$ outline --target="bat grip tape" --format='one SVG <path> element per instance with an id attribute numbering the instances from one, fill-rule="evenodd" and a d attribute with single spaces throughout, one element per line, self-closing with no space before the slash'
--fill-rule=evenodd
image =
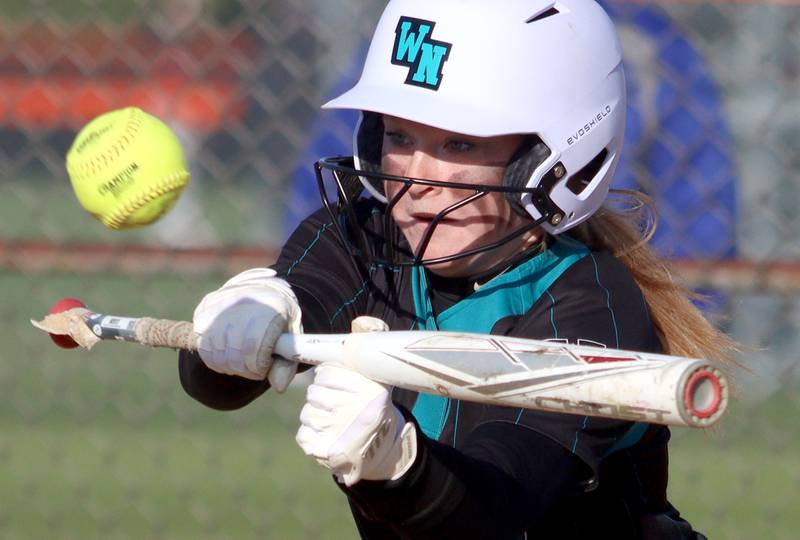
<path id="1" fill-rule="evenodd" d="M 196 350 L 198 336 L 193 331 L 193 326 L 191 322 L 185 321 L 175 321 L 163 319 L 155 319 L 146 317 L 139 319 L 135 327 L 135 333 L 136 341 L 145 345 L 157 347 L 166 347 L 176 349 Z"/>

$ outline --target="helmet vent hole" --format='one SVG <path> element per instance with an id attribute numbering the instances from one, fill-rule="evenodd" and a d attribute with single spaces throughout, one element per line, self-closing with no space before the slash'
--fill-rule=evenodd
<path id="1" fill-rule="evenodd" d="M 576 195 L 579 195 L 591 182 L 604 163 L 608 154 L 607 149 L 603 149 L 600 153 L 591 160 L 588 164 L 578 171 L 568 179 L 566 185 L 568 189 Z"/>
<path id="2" fill-rule="evenodd" d="M 526 23 L 530 23 L 539 21 L 546 18 L 559 14 L 561 12 L 557 8 L 552 7 L 538 14 L 533 16 L 526 21 Z"/>

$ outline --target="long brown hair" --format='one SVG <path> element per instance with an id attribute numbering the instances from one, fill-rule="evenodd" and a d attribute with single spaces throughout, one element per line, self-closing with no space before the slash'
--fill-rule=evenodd
<path id="1" fill-rule="evenodd" d="M 736 364 L 732 354 L 740 350 L 739 344 L 708 321 L 692 301 L 703 298 L 677 281 L 666 260 L 656 253 L 649 243 L 657 227 L 658 215 L 652 199 L 642 193 L 628 190 L 614 190 L 610 202 L 584 223 L 572 230 L 569 234 L 592 249 L 609 251 L 629 269 L 644 295 L 665 353 L 675 355 L 711 359 L 726 365 Z"/>

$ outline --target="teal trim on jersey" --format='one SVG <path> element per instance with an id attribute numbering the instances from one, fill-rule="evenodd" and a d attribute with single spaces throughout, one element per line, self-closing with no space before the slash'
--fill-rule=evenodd
<path id="1" fill-rule="evenodd" d="M 528 311 L 534 304 L 567 269 L 590 252 L 586 247 L 579 244 L 573 245 L 562 242 L 555 242 L 550 248 L 508 272 L 499 276 L 485 284 L 477 291 L 439 315 L 437 321 L 440 329 L 484 333 L 488 334 L 496 323 L 502 318 L 521 315 Z"/>
<path id="2" fill-rule="evenodd" d="M 603 458 L 604 458 L 615 452 L 628 448 L 639 442 L 646 432 L 649 426 L 648 424 L 640 422 L 635 422 L 628 430 L 623 437 L 619 439 L 604 453 Z"/>
<path id="3" fill-rule="evenodd" d="M 423 433 L 431 439 L 438 440 L 443 430 L 451 409 L 451 400 L 442 396 L 420 393 L 411 411 Z"/>
<path id="4" fill-rule="evenodd" d="M 555 299 L 549 291 L 545 291 L 549 297 L 551 301 L 550 314 L 550 322 L 554 333 L 553 337 L 557 339 L 559 338 L 558 331 L 557 327 L 555 323 L 555 317 L 554 313 Z"/>
<path id="5" fill-rule="evenodd" d="M 428 291 L 427 279 L 423 267 L 419 266 L 415 266 L 412 270 L 412 291 L 414 303 L 414 307 L 417 318 L 417 328 L 420 330 L 437 330 L 438 326 L 433 311 L 432 305 Z"/>
<path id="6" fill-rule="evenodd" d="M 618 329 L 616 321 L 616 317 L 613 309 L 611 306 L 611 294 L 609 290 L 601 283 L 599 273 L 597 262 L 593 254 L 592 259 L 594 265 L 596 281 L 598 285 L 605 291 L 606 295 L 607 305 L 612 321 L 614 329 L 615 335 L 615 347 L 619 349 L 619 336 Z"/>
<path id="7" fill-rule="evenodd" d="M 334 224 L 330 222 L 321 226 L 318 230 L 316 236 L 310 243 L 307 247 L 302 255 L 296 260 L 293 263 L 286 272 L 286 276 L 289 276 L 296 266 L 301 263 L 310 252 L 313 247 L 319 240 L 324 232 Z"/>
<path id="8" fill-rule="evenodd" d="M 442 431 L 450 411 L 450 400 L 441 396 L 422 393 L 420 392 L 412 410 L 412 414 L 416 419 L 420 428 L 426 436 L 437 440 Z M 415 312 L 417 316 L 417 330 L 437 330 L 438 326 L 434 316 L 428 288 L 426 275 L 424 269 L 420 266 L 412 268 L 412 288 Z"/>
<path id="9" fill-rule="evenodd" d="M 334 320 L 339 316 L 346 307 L 353 304 L 366 290 L 369 282 L 369 278 L 363 281 L 360 287 L 349 300 L 344 301 L 329 319 L 329 325 L 332 325 Z"/>
<path id="10" fill-rule="evenodd" d="M 522 315 L 527 312 L 560 276 L 571 266 L 590 253 L 582 244 L 556 241 L 546 250 L 511 270 L 494 278 L 474 292 L 436 317 L 433 312 L 424 268 L 420 266 L 412 268 L 412 289 L 418 330 L 446 330 L 489 334 L 497 322 L 505 317 Z M 430 438 L 439 439 L 450 410 L 450 400 L 444 397 L 420 393 L 412 412 L 424 434 Z"/>

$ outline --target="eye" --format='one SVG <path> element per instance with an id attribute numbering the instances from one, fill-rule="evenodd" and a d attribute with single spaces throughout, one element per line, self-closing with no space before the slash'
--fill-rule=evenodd
<path id="1" fill-rule="evenodd" d="M 397 147 L 404 147 L 409 145 L 410 141 L 409 137 L 405 134 L 401 132 L 397 131 L 386 131 L 384 135 L 385 139 L 387 139 L 390 144 Z"/>
<path id="2" fill-rule="evenodd" d="M 451 151 L 459 153 L 471 151 L 474 147 L 474 144 L 470 142 L 462 140 L 451 140 L 446 143 L 446 148 Z"/>

